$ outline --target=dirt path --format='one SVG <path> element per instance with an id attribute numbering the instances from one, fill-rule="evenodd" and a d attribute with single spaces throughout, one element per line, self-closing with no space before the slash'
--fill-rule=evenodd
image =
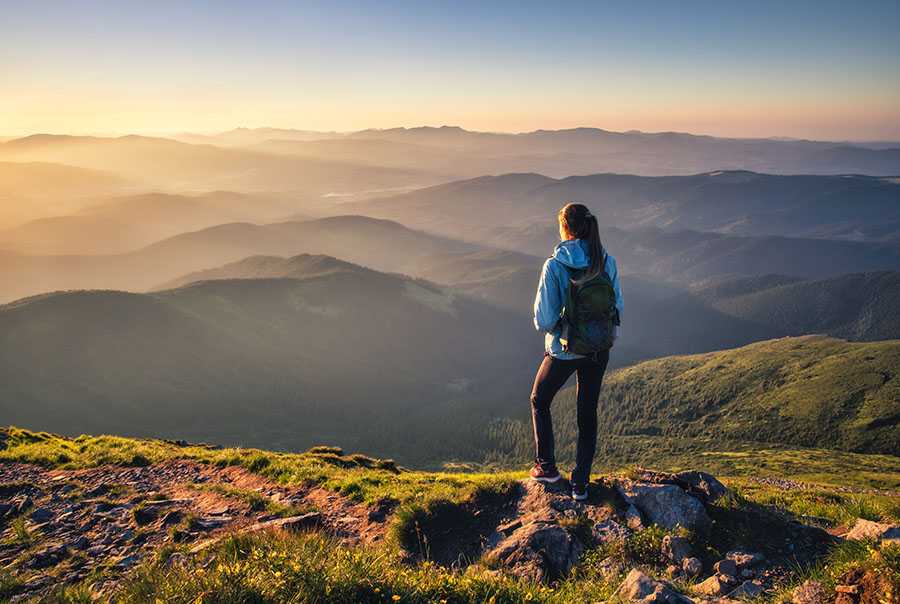
<path id="1" fill-rule="evenodd" d="M 296 526 L 314 525 L 350 544 L 379 542 L 385 535 L 390 510 L 376 509 L 353 502 L 336 493 L 314 486 L 284 487 L 238 467 L 217 468 L 187 460 L 174 460 L 145 467 L 108 466 L 76 471 L 46 470 L 37 466 L 22 464 L 0 464 L 0 568 L 26 582 L 22 594 L 36 595 L 56 585 L 78 582 L 103 565 L 125 570 L 145 559 L 164 545 L 174 543 L 192 545 L 212 542 L 228 534 L 277 525 L 281 517 L 305 516 L 306 520 Z"/>

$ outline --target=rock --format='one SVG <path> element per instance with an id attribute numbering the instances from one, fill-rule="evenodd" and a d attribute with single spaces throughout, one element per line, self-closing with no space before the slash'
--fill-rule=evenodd
<path id="1" fill-rule="evenodd" d="M 283 518 L 271 521 L 265 524 L 262 528 L 276 528 L 291 531 L 298 531 L 319 526 L 322 522 L 322 515 L 318 512 L 311 512 L 301 515 Z"/>
<path id="2" fill-rule="evenodd" d="M 825 590 L 820 582 L 812 580 L 808 580 L 793 590 L 791 604 L 825 604 L 827 599 Z"/>
<path id="3" fill-rule="evenodd" d="M 4 518 L 13 511 L 14 507 L 12 503 L 0 503 L 0 519 Z"/>
<path id="4" fill-rule="evenodd" d="M 673 604 L 693 604 L 691 600 L 676 591 L 665 583 L 653 579 L 637 569 L 632 569 L 620 585 L 616 592 L 616 596 L 628 601 L 643 604 L 656 604 L 660 603 Z"/>
<path id="5" fill-rule="evenodd" d="M 900 526 L 892 524 L 871 521 L 859 518 L 851 529 L 844 537 L 849 540 L 863 540 L 868 539 L 885 540 L 900 539 Z"/>
<path id="6" fill-rule="evenodd" d="M 689 577 L 697 577 L 702 571 L 702 563 L 697 557 L 687 557 L 682 562 L 682 571 Z"/>
<path id="7" fill-rule="evenodd" d="M 125 569 L 129 568 L 134 565 L 139 561 L 139 557 L 136 555 L 128 555 L 120 558 L 114 562 L 115 566 L 119 568 Z"/>
<path id="8" fill-rule="evenodd" d="M 754 577 L 756 573 L 755 568 L 759 566 L 765 561 L 765 557 L 759 553 L 750 553 L 738 550 L 727 552 L 725 558 L 729 560 L 733 560 L 736 566 L 737 572 L 737 576 L 747 579 Z"/>
<path id="9" fill-rule="evenodd" d="M 48 522 L 52 519 L 54 515 L 52 511 L 48 508 L 44 507 L 34 509 L 29 515 L 29 518 L 36 523 L 44 523 Z"/>
<path id="10" fill-rule="evenodd" d="M 758 597 L 759 595 L 763 593 L 764 589 L 761 585 L 752 581 L 744 581 L 741 585 L 729 593 L 728 594 L 729 598 L 737 599 L 746 598 L 750 599 Z"/>
<path id="11" fill-rule="evenodd" d="M 642 518 L 640 512 L 636 506 L 630 503 L 625 513 L 626 526 L 633 531 L 639 531 L 644 528 Z"/>
<path id="12" fill-rule="evenodd" d="M 692 589 L 696 594 L 710 596 L 719 596 L 723 595 L 732 589 L 732 583 L 727 580 L 727 578 L 721 575 L 713 575 L 702 582 L 692 587 Z"/>
<path id="13" fill-rule="evenodd" d="M 497 560 L 516 574 L 531 580 L 539 581 L 554 580 L 565 575 L 578 559 L 583 551 L 583 545 L 565 529 L 557 524 L 549 524 L 541 522 L 533 522 L 523 526 L 501 541 L 499 545 L 489 553 L 489 557 Z"/>
<path id="14" fill-rule="evenodd" d="M 70 548 L 79 550 L 83 550 L 87 549 L 90 545 L 90 541 L 85 535 L 81 535 L 69 544 Z"/>
<path id="15" fill-rule="evenodd" d="M 58 544 L 49 546 L 44 549 L 37 552 L 32 556 L 29 566 L 34 569 L 43 569 L 55 565 L 65 558 L 67 553 L 67 549 L 65 545 Z"/>
<path id="16" fill-rule="evenodd" d="M 164 527 L 172 525 L 177 524 L 182 520 L 183 516 L 182 512 L 178 510 L 170 510 L 162 517 L 161 524 Z"/>
<path id="17" fill-rule="evenodd" d="M 727 577 L 732 581 L 736 580 L 738 573 L 737 566 L 734 560 L 725 558 L 714 564 L 714 570 L 718 573 Z"/>
<path id="18" fill-rule="evenodd" d="M 678 486 L 670 484 L 653 484 L 621 481 L 616 484 L 617 490 L 625 500 L 635 506 L 652 523 L 667 529 L 684 528 L 701 533 L 708 532 L 711 522 L 702 503 L 696 498 L 689 495 Z"/>
<path id="19" fill-rule="evenodd" d="M 710 474 L 699 471 L 686 471 L 674 474 L 676 484 L 687 490 L 692 494 L 699 496 L 704 502 L 709 503 L 713 502 L 728 493 L 728 489 L 720 481 Z"/>
<path id="20" fill-rule="evenodd" d="M 682 537 L 667 535 L 663 537 L 661 547 L 662 553 L 671 561 L 680 567 L 684 559 L 690 557 L 692 552 L 691 546 L 688 540 Z"/>
<path id="21" fill-rule="evenodd" d="M 610 541 L 614 541 L 624 539 L 629 534 L 629 530 L 613 520 L 606 520 L 594 525 L 592 532 L 594 539 L 597 543 L 606 543 Z"/>

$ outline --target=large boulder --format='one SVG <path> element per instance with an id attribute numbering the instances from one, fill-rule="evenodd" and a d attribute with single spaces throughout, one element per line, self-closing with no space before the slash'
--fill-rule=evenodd
<path id="1" fill-rule="evenodd" d="M 652 523 L 667 529 L 681 527 L 697 532 L 704 533 L 708 531 L 711 525 L 711 521 L 702 503 L 675 484 L 658 484 L 627 481 L 621 481 L 616 484 L 617 491 L 628 503 L 633 505 Z"/>
<path id="2" fill-rule="evenodd" d="M 501 563 L 516 575 L 535 581 L 543 581 L 554 580 L 566 574 L 579 558 L 584 549 L 580 541 L 570 534 L 566 529 L 555 523 L 539 522 L 531 522 L 516 529 L 498 544 L 487 556 Z"/>
<path id="3" fill-rule="evenodd" d="M 637 569 L 632 569 L 618 588 L 616 595 L 625 600 L 642 604 L 693 604 L 692 600 L 679 593 L 667 584 L 653 579 Z"/>
<path id="4" fill-rule="evenodd" d="M 701 498 L 704 502 L 711 503 L 728 493 L 728 489 L 720 481 L 710 474 L 700 471 L 687 471 L 674 474 L 674 479 L 675 483 L 691 493 Z"/>

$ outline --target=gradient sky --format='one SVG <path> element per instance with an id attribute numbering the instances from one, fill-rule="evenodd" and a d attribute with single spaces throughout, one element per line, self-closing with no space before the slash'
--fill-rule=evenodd
<path id="1" fill-rule="evenodd" d="M 113 133 L 214 132 L 238 126 L 275 126 L 322 130 L 448 124 L 479 130 L 508 131 L 589 126 L 618 130 L 675 130 L 731 136 L 788 136 L 827 139 L 900 140 L 900 1 L 861 2 L 693 2 L 572 3 L 534 2 L 391 2 L 387 1 L 329 2 L 173 2 L 0 0 L 0 136 L 40 132 Z"/>

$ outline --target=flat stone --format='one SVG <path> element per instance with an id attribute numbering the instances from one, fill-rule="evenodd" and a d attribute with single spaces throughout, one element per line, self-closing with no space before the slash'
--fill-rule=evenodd
<path id="1" fill-rule="evenodd" d="M 33 510 L 29 515 L 30 520 L 34 522 L 39 524 L 48 522 L 52 519 L 54 515 L 52 511 L 48 508 L 44 507 L 40 507 Z"/>
<path id="2" fill-rule="evenodd" d="M 725 578 L 719 575 L 713 575 L 702 582 L 693 586 L 692 591 L 697 594 L 711 596 L 720 596 L 732 590 L 732 584 L 728 582 Z"/>

